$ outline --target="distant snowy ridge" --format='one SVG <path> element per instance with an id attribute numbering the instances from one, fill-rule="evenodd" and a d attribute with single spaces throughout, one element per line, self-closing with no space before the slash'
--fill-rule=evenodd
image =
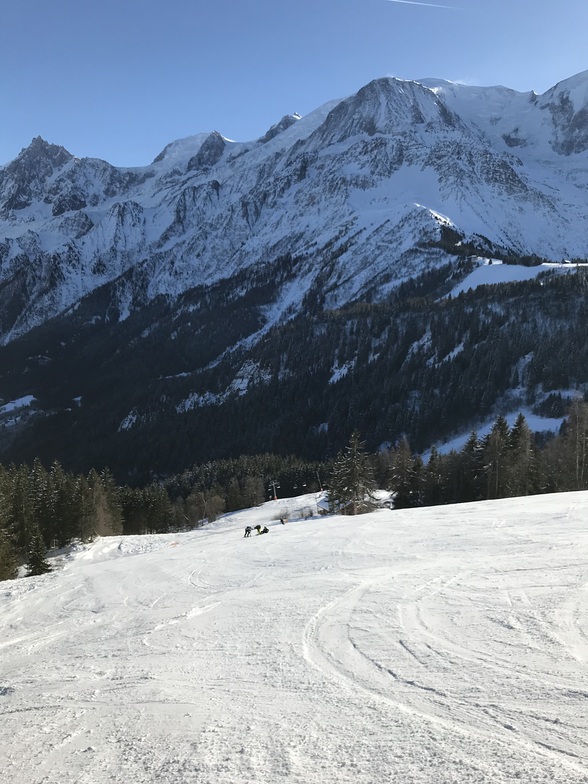
<path id="1" fill-rule="evenodd" d="M 215 131 L 172 142 L 145 168 L 116 168 L 101 160 L 76 158 L 62 148 L 38 137 L 0 172 L 0 340 L 5 343 L 60 313 L 106 283 L 117 282 L 110 312 L 119 320 L 159 295 L 175 298 L 194 286 L 211 284 L 256 264 L 269 263 L 287 253 L 300 258 L 298 295 L 277 318 L 291 316 L 313 284 L 320 280 L 326 307 L 335 307 L 362 296 L 381 297 L 399 282 L 453 259 L 440 240 L 448 227 L 466 240 L 503 254 L 536 256 L 553 261 L 588 257 L 588 71 L 557 84 L 541 96 L 500 87 L 469 87 L 436 80 L 409 81 L 387 78 L 374 80 L 350 97 L 328 103 L 307 116 L 287 115 L 258 140 L 234 143 Z"/>

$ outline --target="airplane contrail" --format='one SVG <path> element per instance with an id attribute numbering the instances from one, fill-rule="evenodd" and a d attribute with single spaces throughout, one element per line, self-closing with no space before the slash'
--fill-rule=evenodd
<path id="1" fill-rule="evenodd" d="M 417 2 L 417 0 L 388 0 L 388 2 L 393 2 L 405 4 L 409 4 L 421 6 L 440 8 L 450 9 L 455 10 L 460 10 L 456 7 L 431 3 L 421 2 Z"/>

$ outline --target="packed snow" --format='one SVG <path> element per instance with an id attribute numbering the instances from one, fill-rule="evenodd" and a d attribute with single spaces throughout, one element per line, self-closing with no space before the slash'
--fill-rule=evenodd
<path id="1" fill-rule="evenodd" d="M 259 508 L 236 513 L 190 533 L 101 539 L 56 558 L 57 570 L 45 576 L 0 583 L 0 767 L 3 784 L 94 784 L 140 782 L 222 784 L 245 782 L 455 784 L 574 783 L 588 780 L 588 493 L 572 493 L 403 511 L 382 510 L 355 518 L 317 517 L 318 495 L 270 502 Z M 244 525 L 267 525 L 270 533 L 243 538 Z"/>

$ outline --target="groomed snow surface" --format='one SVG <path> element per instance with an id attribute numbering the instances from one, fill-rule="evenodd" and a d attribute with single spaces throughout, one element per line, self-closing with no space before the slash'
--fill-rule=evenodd
<path id="1" fill-rule="evenodd" d="M 222 784 L 245 782 L 451 784 L 588 782 L 588 492 L 403 511 L 384 510 L 358 517 L 302 518 L 316 509 L 316 497 L 271 502 L 186 534 L 101 539 L 62 558 L 60 568 L 49 575 L 0 583 L 0 778 L 3 784 L 140 782 Z M 268 524 L 269 534 L 242 538 L 245 524 Z M 290 508 L 287 524 L 275 519 Z"/>

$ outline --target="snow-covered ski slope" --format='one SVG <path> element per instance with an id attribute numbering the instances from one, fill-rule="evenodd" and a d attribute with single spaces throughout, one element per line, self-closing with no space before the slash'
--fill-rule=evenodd
<path id="1" fill-rule="evenodd" d="M 0 583 L 0 778 L 3 784 L 104 784 L 112 782 L 231 784 L 242 782 L 457 784 L 588 782 L 588 492 L 403 511 L 384 510 L 360 517 L 296 519 L 296 509 L 313 509 L 314 496 L 234 514 L 204 529 L 180 535 L 102 539 L 64 561 L 62 569 L 43 577 Z M 243 539 L 243 527 L 267 521 L 270 534 Z M 294 504 L 286 526 L 274 519 Z"/>

